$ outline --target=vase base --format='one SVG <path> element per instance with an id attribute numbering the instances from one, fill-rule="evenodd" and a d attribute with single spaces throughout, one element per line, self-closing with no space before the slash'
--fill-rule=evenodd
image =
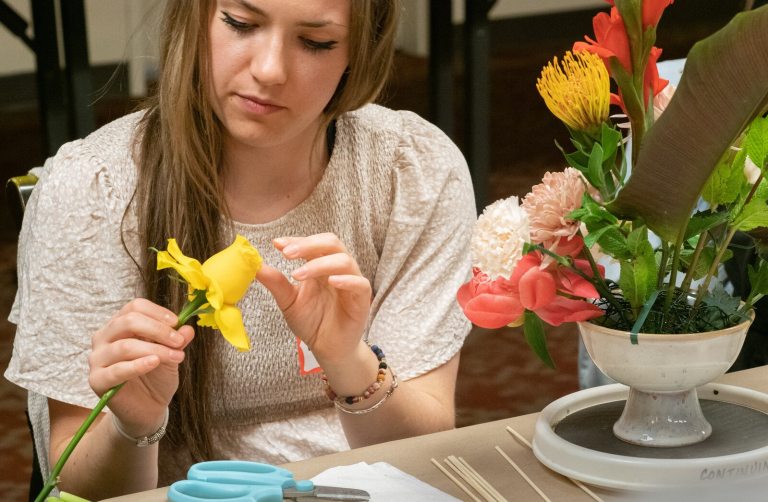
<path id="1" fill-rule="evenodd" d="M 557 400 L 545 408 L 537 421 L 534 439 L 534 453 L 543 464 L 561 474 L 593 485 L 626 490 L 643 490 L 681 486 L 691 486 L 725 477 L 731 480 L 768 476 L 768 395 L 743 388 L 720 384 L 708 384 L 697 389 L 703 410 L 713 427 L 712 435 L 706 441 L 679 447 L 651 448 L 625 442 L 615 437 L 612 428 L 622 412 L 629 390 L 625 385 L 613 384 L 577 392 Z"/>
<path id="2" fill-rule="evenodd" d="M 678 447 L 702 442 L 712 434 L 712 427 L 703 414 L 695 389 L 679 392 L 646 392 L 630 388 L 626 403 L 620 418 L 613 426 L 613 432 L 620 439 L 631 444 L 652 447 Z"/>

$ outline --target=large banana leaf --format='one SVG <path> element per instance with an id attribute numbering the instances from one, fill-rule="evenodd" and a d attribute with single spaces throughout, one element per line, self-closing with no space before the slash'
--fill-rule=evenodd
<path id="1" fill-rule="evenodd" d="M 645 136 L 629 181 L 611 206 L 617 213 L 632 217 L 642 217 L 653 231 L 668 241 L 676 241 L 687 223 L 703 186 L 723 154 L 753 119 L 768 110 L 768 5 L 755 10 L 738 14 L 721 30 L 696 44 L 689 53 L 679 85 L 668 107 Z"/>

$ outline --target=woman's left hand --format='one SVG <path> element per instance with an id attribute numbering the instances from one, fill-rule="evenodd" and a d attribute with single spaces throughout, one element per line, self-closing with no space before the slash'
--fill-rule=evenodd
<path id="1" fill-rule="evenodd" d="M 368 320 L 372 289 L 369 281 L 362 275 L 357 263 L 336 235 L 328 233 L 303 237 L 286 237 L 275 239 L 272 243 L 290 260 L 304 259 L 306 263 L 292 272 L 292 276 L 299 284 L 293 284 L 277 269 L 263 265 L 256 278 L 271 292 L 292 331 L 307 344 L 320 362 L 343 361 L 357 350 Z"/>

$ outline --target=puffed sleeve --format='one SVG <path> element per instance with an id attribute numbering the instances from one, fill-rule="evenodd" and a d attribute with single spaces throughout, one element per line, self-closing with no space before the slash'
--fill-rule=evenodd
<path id="1" fill-rule="evenodd" d="M 18 289 L 9 320 L 17 325 L 12 357 L 5 375 L 12 382 L 34 393 L 84 407 L 93 407 L 99 399 L 89 387 L 87 361 L 92 333 L 105 323 L 122 305 L 135 296 L 138 274 L 121 242 L 121 223 L 130 193 L 119 193 L 121 181 L 112 176 L 115 163 L 130 161 L 128 151 L 105 157 L 98 153 L 97 133 L 94 138 L 65 144 L 55 156 L 47 161 L 30 198 L 19 239 L 18 258 Z M 101 141 L 116 149 L 117 141 Z"/>
<path id="2" fill-rule="evenodd" d="M 394 161 L 392 210 L 374 283 L 373 313 L 368 336 L 369 342 L 380 344 L 389 362 L 400 378 L 407 379 L 421 375 L 445 363 L 459 351 L 471 327 L 457 304 L 456 293 L 460 285 L 468 279 L 471 271 L 469 248 L 471 234 L 476 215 L 472 186 L 466 162 L 460 151 L 439 129 L 413 114 L 403 114 L 403 126 Z"/>

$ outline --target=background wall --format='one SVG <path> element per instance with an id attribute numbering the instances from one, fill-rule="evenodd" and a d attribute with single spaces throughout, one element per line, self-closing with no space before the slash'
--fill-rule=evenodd
<path id="1" fill-rule="evenodd" d="M 94 66 L 127 62 L 131 81 L 131 94 L 143 95 L 146 77 L 151 74 L 156 57 L 156 21 L 164 0 L 85 0 L 90 60 Z M 403 0 L 405 10 L 397 45 L 406 53 L 422 56 L 427 55 L 429 0 Z M 508 18 L 554 12 L 561 12 L 605 5 L 604 0 L 499 0 L 490 12 L 490 19 Z M 0 28 L 0 77 L 9 75 L 33 73 L 35 64 L 31 51 L 18 39 L 6 30 Z M 31 20 L 29 0 L 6 0 L 8 4 L 25 19 Z M 453 1 L 453 19 L 456 24 L 463 22 L 464 1 Z M 29 34 L 34 35 L 30 25 Z"/>
<path id="2" fill-rule="evenodd" d="M 131 88 L 133 95 L 144 95 L 146 75 L 153 68 L 157 52 L 156 36 L 157 22 L 164 0 L 86 0 L 85 3 L 90 63 L 95 66 L 110 65 L 125 61 L 129 66 L 132 77 Z M 4 28 L 0 26 L 0 77 L 21 74 L 33 74 L 35 66 L 35 61 L 32 53 L 21 40 L 17 38 Z M 32 27 L 29 0 L 6 0 L 6 3 L 30 23 L 28 34 L 34 35 Z M 63 61 L 65 57 L 61 53 L 58 58 Z M 50 0 L 58 3 L 63 0 Z"/>

